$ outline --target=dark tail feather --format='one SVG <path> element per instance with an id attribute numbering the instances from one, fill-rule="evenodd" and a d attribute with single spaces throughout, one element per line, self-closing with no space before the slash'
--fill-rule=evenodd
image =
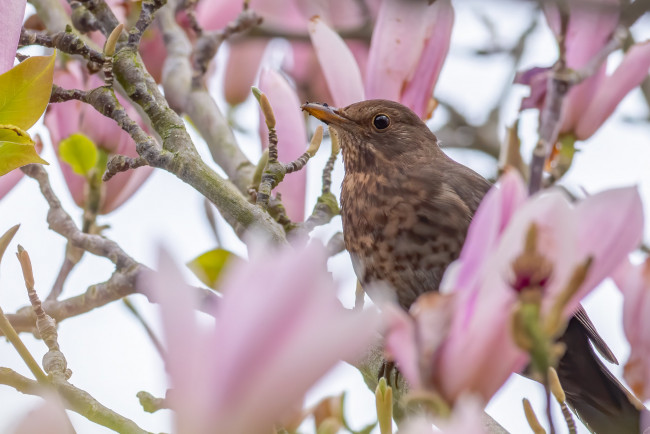
<path id="1" fill-rule="evenodd" d="M 570 321 L 566 330 L 560 341 L 566 343 L 566 351 L 558 366 L 558 376 L 566 394 L 568 404 L 591 431 L 600 434 L 635 434 L 640 433 L 640 417 L 642 404 L 628 392 L 625 388 L 609 371 L 598 358 L 589 341 L 589 334 L 584 325 L 574 317 Z"/>

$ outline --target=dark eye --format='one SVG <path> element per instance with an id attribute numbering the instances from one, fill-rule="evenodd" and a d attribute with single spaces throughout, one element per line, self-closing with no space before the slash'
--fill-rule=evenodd
<path id="1" fill-rule="evenodd" d="M 390 124 L 390 119 L 387 115 L 383 114 L 378 114 L 380 115 L 375 116 L 373 120 L 373 124 L 377 129 L 381 130 L 387 128 Z"/>

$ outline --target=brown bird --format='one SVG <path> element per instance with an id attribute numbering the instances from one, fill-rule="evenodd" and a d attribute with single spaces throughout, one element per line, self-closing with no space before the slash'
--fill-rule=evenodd
<path id="1" fill-rule="evenodd" d="M 399 304 L 406 309 L 424 292 L 437 290 L 446 267 L 459 256 L 471 220 L 480 202 L 490 187 L 490 183 L 477 173 L 449 158 L 440 148 L 436 137 L 416 114 L 401 104 L 385 100 L 368 100 L 340 109 L 317 103 L 306 103 L 301 108 L 332 127 L 338 135 L 342 150 L 345 172 L 341 193 L 341 212 L 345 245 L 350 254 L 355 272 L 363 287 L 372 287 L 373 283 L 386 284 L 395 291 Z M 589 342 L 609 361 L 615 362 L 615 358 L 596 330 L 584 311 L 580 309 L 569 325 L 562 339 L 569 347 L 559 365 L 558 373 L 567 395 L 567 401 L 584 423 L 597 433 L 639 433 L 639 409 L 630 401 L 632 397 L 604 366 L 595 354 Z"/>

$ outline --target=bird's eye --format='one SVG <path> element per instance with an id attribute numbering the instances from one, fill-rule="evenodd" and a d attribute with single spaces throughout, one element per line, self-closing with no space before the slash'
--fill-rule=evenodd
<path id="1" fill-rule="evenodd" d="M 390 119 L 387 115 L 383 114 L 378 114 L 380 115 L 375 116 L 373 120 L 373 124 L 378 130 L 382 130 L 386 128 L 390 125 Z"/>

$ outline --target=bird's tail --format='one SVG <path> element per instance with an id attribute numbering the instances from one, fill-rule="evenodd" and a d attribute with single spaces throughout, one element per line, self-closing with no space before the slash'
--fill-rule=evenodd
<path id="1" fill-rule="evenodd" d="M 589 340 L 595 332 L 588 318 L 586 323 L 577 318 L 573 317 L 560 341 L 566 343 L 566 351 L 558 366 L 558 376 L 565 391 L 568 404 L 586 426 L 593 432 L 599 434 L 633 434 L 642 433 L 641 412 L 646 411 L 641 402 L 632 395 L 613 375 L 603 364 L 595 353 Z"/>

